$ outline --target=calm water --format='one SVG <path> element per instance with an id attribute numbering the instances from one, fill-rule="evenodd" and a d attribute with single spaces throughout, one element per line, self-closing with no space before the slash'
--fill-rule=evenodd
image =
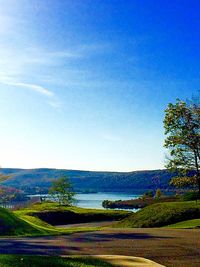
<path id="1" fill-rule="evenodd" d="M 112 200 L 110 201 L 119 200 L 126 200 L 138 198 L 140 195 L 124 193 L 95 193 L 87 194 L 81 193 L 83 194 L 77 194 L 76 197 L 77 201 L 76 205 L 80 207 L 87 208 L 93 208 L 102 209 L 102 202 L 105 200 Z"/>
<path id="2" fill-rule="evenodd" d="M 79 207 L 88 208 L 90 208 L 103 209 L 102 204 L 103 201 L 106 200 L 114 201 L 115 200 L 126 200 L 138 198 L 142 194 L 138 194 L 120 193 L 104 193 L 98 192 L 100 193 L 91 193 L 85 194 L 87 193 L 82 193 L 76 194 L 75 198 L 76 198 L 77 201 L 75 205 Z M 39 196 L 48 197 L 48 195 L 33 195 L 30 197 L 35 197 Z"/>

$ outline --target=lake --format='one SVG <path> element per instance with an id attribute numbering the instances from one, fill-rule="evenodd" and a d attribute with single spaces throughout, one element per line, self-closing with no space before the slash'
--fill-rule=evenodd
<path id="1" fill-rule="evenodd" d="M 141 194 L 122 193 L 112 192 L 99 192 L 97 193 L 77 193 L 75 196 L 76 200 L 77 200 L 75 205 L 79 207 L 88 208 L 103 209 L 102 204 L 103 201 L 106 200 L 114 201 L 117 200 L 126 200 L 138 198 Z M 48 195 L 32 195 L 29 197 L 48 197 Z"/>
<path id="2" fill-rule="evenodd" d="M 76 195 L 77 202 L 76 205 L 80 207 L 87 208 L 92 208 L 103 209 L 102 204 L 103 201 L 106 200 L 114 201 L 117 200 L 126 200 L 138 198 L 142 194 L 138 195 L 140 194 L 121 193 L 108 193 L 100 192 L 98 193 L 87 193 L 89 194 L 81 193 Z"/>

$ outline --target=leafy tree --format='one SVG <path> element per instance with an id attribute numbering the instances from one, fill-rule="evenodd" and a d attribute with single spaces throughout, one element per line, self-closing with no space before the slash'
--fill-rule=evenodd
<path id="1" fill-rule="evenodd" d="M 28 199 L 29 198 L 25 196 L 24 192 L 15 188 L 3 186 L 0 186 L 0 204 L 5 205 L 12 201 L 24 201 Z"/>
<path id="2" fill-rule="evenodd" d="M 153 191 L 151 190 L 148 191 L 144 193 L 144 197 L 153 197 L 154 195 Z"/>
<path id="3" fill-rule="evenodd" d="M 165 133 L 167 136 L 165 140 L 164 146 L 170 150 L 170 156 L 166 166 L 170 171 L 176 172 L 177 176 L 171 179 L 171 183 L 179 187 L 188 187 L 192 186 L 198 189 L 200 194 L 200 106 L 199 102 L 193 103 L 187 103 L 178 99 L 174 105 L 170 103 L 165 111 L 165 116 L 164 123 Z"/>
<path id="4" fill-rule="evenodd" d="M 155 198 L 159 199 L 160 198 L 162 194 L 160 189 L 157 189 L 155 194 Z"/>
<path id="5" fill-rule="evenodd" d="M 57 201 L 62 205 L 70 205 L 75 201 L 74 197 L 75 193 L 73 191 L 72 186 L 68 178 L 65 176 L 66 177 L 61 177 L 53 182 L 51 188 L 49 189 L 49 193 L 52 197 L 53 198 Z"/>
<path id="6" fill-rule="evenodd" d="M 0 204 L 3 204 L 4 205 L 13 199 L 15 197 L 12 194 L 8 194 L 8 192 L 6 192 L 5 188 L 1 187 L 0 188 Z M 0 174 L 0 183 L 1 183 L 11 178 L 13 176 L 11 175 L 5 175 L 1 173 Z M 12 197 L 10 196 L 12 195 Z"/>

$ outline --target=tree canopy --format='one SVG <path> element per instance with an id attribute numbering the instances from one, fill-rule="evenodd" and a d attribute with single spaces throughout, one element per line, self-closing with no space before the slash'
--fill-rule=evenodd
<path id="1" fill-rule="evenodd" d="M 192 186 L 198 189 L 200 194 L 200 105 L 198 101 L 194 102 L 187 103 L 178 99 L 175 104 L 170 103 L 165 111 L 165 116 L 164 123 L 165 133 L 167 136 L 165 140 L 164 146 L 169 149 L 170 155 L 167 162 L 166 167 L 171 170 L 177 173 L 177 176 L 170 181 L 176 186 L 180 187 L 187 186 L 185 187 Z"/>
<path id="2" fill-rule="evenodd" d="M 72 186 L 68 178 L 69 177 L 63 176 L 65 177 L 61 177 L 54 181 L 53 182 L 51 187 L 49 190 L 49 194 L 57 201 L 61 204 L 64 205 L 70 205 L 75 201 L 74 197 L 75 193 L 73 191 Z"/>

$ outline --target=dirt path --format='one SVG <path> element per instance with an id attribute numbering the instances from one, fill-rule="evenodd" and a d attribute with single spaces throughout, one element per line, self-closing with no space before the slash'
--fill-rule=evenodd
<path id="1" fill-rule="evenodd" d="M 198 229 L 189 230 L 163 229 L 159 228 L 149 229 L 141 229 L 106 229 L 102 231 L 79 233 L 66 236 L 37 237 L 17 238 L 0 238 L 0 253 L 5 253 L 14 254 L 14 253 L 23 254 L 58 255 L 122 255 L 138 257 L 143 257 L 164 265 L 168 267 L 200 267 L 200 230 Z"/>

